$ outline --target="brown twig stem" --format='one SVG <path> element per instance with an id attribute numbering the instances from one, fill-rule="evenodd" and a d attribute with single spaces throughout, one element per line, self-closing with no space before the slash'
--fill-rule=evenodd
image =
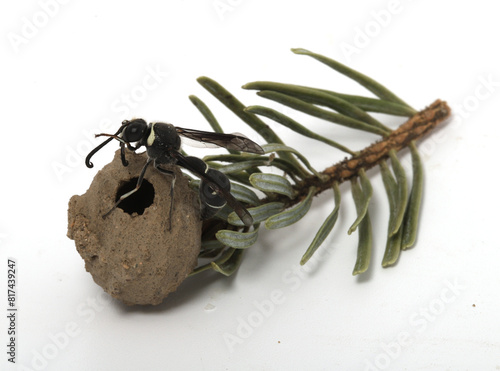
<path id="1" fill-rule="evenodd" d="M 365 148 L 356 155 L 345 159 L 332 166 L 327 168 L 320 173 L 325 176 L 323 180 L 315 176 L 311 176 L 296 184 L 294 188 L 298 196 L 292 199 L 282 195 L 273 195 L 261 201 L 263 202 L 278 201 L 285 203 L 286 207 L 292 206 L 304 198 L 311 186 L 316 187 L 315 196 L 327 189 L 331 189 L 335 182 L 340 183 L 357 176 L 361 169 L 367 170 L 377 165 L 381 161 L 389 156 L 389 151 L 393 149 L 398 151 L 408 146 L 411 142 L 419 139 L 432 130 L 450 116 L 451 110 L 445 101 L 437 100 L 426 108 L 416 114 L 387 136 Z"/>

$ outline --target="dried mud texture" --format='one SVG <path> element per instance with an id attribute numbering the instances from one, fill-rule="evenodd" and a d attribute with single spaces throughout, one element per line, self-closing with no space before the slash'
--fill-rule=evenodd
<path id="1" fill-rule="evenodd" d="M 69 201 L 68 220 L 68 237 L 74 240 L 78 251 L 84 260 L 86 270 L 90 272 L 95 282 L 111 295 L 128 305 L 141 304 L 160 304 L 169 293 L 175 291 L 180 284 L 195 267 L 201 244 L 201 224 L 199 212 L 199 203 L 197 194 L 189 188 L 187 179 L 177 167 L 172 167 L 176 174 L 172 228 L 169 232 L 170 188 L 172 177 L 156 170 L 151 164 L 148 168 L 141 189 L 142 196 L 135 199 L 129 207 L 133 210 L 139 210 L 148 203 L 147 199 L 154 191 L 154 197 L 151 205 L 146 207 L 141 215 L 136 212 L 129 213 L 118 207 L 105 218 L 102 216 L 114 206 L 117 193 L 123 184 L 130 182 L 133 189 L 140 172 L 146 161 L 146 154 L 127 153 L 128 167 L 123 167 L 118 150 L 112 162 L 98 172 L 87 192 L 81 196 L 74 195 Z M 150 183 L 154 189 L 148 188 L 146 181 Z"/>

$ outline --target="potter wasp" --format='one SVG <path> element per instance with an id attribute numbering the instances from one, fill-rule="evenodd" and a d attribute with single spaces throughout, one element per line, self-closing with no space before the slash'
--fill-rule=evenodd
<path id="1" fill-rule="evenodd" d="M 170 228 L 173 204 L 173 195 L 175 180 L 175 173 L 171 170 L 167 169 L 161 166 L 171 164 L 181 166 L 200 178 L 199 194 L 201 205 L 201 213 L 203 220 L 210 217 L 227 204 L 231 207 L 246 226 L 252 226 L 253 219 L 248 211 L 230 193 L 230 182 L 226 175 L 219 171 L 211 168 L 201 159 L 191 156 L 185 156 L 180 152 L 181 144 L 181 137 L 204 143 L 239 151 L 263 154 L 263 150 L 259 145 L 240 134 L 227 134 L 201 131 L 177 127 L 167 123 L 158 122 L 148 123 L 142 119 L 124 120 L 115 134 L 97 133 L 96 137 L 104 136 L 109 137 L 89 153 L 85 161 L 87 167 L 92 169 L 93 165 L 90 160 L 94 154 L 115 138 L 120 144 L 120 151 L 121 161 L 124 166 L 128 165 L 125 154 L 125 148 L 134 152 L 144 145 L 148 158 L 138 178 L 135 188 L 119 197 L 114 205 L 103 217 L 108 215 L 125 199 L 139 190 L 143 181 L 147 169 L 152 163 L 159 172 L 172 176 L 170 192 L 171 197 L 170 218 Z"/>

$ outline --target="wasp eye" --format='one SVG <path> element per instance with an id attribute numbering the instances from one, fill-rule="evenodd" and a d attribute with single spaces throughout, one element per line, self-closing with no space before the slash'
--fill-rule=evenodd
<path id="1" fill-rule="evenodd" d="M 135 142 L 140 141 L 143 137 L 147 129 L 147 124 L 145 120 L 141 119 L 136 119 L 129 122 L 123 133 L 123 139 L 128 142 Z"/>

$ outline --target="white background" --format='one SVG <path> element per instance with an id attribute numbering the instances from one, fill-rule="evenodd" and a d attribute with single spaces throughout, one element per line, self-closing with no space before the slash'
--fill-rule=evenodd
<path id="1" fill-rule="evenodd" d="M 500 366 L 499 272 L 497 152 L 499 140 L 498 106 L 500 90 L 499 21 L 493 2 L 411 1 L 247 1 L 241 0 L 62 2 L 44 0 L 4 3 L 0 12 L 1 35 L 2 171 L 0 229 L 0 298 L 1 369 L 17 369 L 7 362 L 7 256 L 17 260 L 18 303 L 16 364 L 19 370 L 277 370 L 302 369 L 325 370 L 498 370 Z M 312 263 L 301 270 L 298 262 L 320 224 L 334 206 L 331 193 L 317 197 L 309 214 L 299 223 L 284 230 L 261 232 L 257 244 L 248 250 L 238 274 L 228 279 L 212 273 L 188 280 L 161 305 L 154 307 L 127 307 L 109 298 L 87 273 L 72 241 L 67 238 L 67 202 L 73 194 L 84 194 L 97 170 L 112 159 L 112 145 L 94 158 L 95 169 L 86 169 L 83 160 L 91 138 L 107 122 L 115 129 L 124 118 L 139 117 L 170 122 L 179 126 L 208 130 L 208 125 L 186 97 L 194 93 L 210 106 L 226 130 L 242 132 L 262 141 L 195 81 L 202 74 L 216 79 L 246 104 L 271 104 L 239 86 L 253 80 L 271 80 L 315 86 L 363 95 L 365 90 L 310 58 L 289 52 L 297 46 L 330 56 L 376 79 L 419 110 L 438 98 L 449 101 L 455 117 L 419 145 L 425 165 L 424 201 L 417 246 L 403 253 L 395 268 L 381 268 L 388 214 L 386 197 L 377 168 L 368 172 L 376 192 L 370 208 L 374 232 L 374 258 L 367 275 L 352 277 L 358 236 L 345 233 L 356 216 L 348 185 L 342 185 L 342 204 L 340 220 Z M 270 123 L 288 144 L 301 150 L 319 170 L 344 157 L 340 152 L 305 139 Z M 376 138 L 372 135 L 348 130 L 284 109 L 312 129 L 326 134 L 354 149 L 361 149 Z M 269 299 L 279 293 L 282 299 L 270 308 Z M 394 128 L 403 120 L 383 117 Z M 402 151 L 401 158 L 408 168 L 408 152 Z M 158 70 L 156 84 L 147 75 Z M 148 90 L 140 87 L 149 78 Z"/>

